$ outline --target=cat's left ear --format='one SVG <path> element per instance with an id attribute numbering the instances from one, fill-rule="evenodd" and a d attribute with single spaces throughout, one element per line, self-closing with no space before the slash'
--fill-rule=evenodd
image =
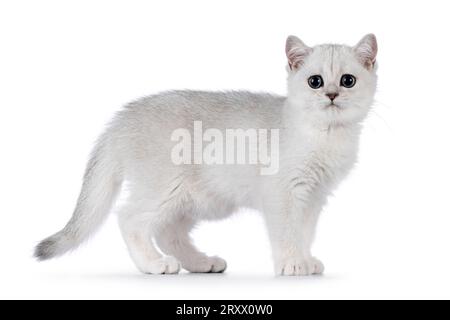
<path id="1" fill-rule="evenodd" d="M 375 64 L 378 48 L 377 42 L 376 38 L 374 34 L 369 34 L 364 36 L 360 41 L 353 49 L 357 57 L 366 69 L 371 70 L 373 69 Z"/>

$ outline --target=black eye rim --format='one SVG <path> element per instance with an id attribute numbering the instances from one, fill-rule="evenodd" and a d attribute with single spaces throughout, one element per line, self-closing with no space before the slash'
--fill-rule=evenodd
<path id="1" fill-rule="evenodd" d="M 324 83 L 323 78 L 322 79 L 321 75 L 313 75 L 308 78 L 308 85 L 313 89 L 318 89 L 322 87 L 323 87 Z M 318 79 L 320 83 L 317 86 L 313 85 L 312 81 L 315 79 Z"/>
<path id="2" fill-rule="evenodd" d="M 340 85 L 346 88 L 351 88 L 355 86 L 357 80 L 355 76 L 350 74 L 343 74 L 341 78 Z M 346 77 L 350 77 L 352 79 L 352 83 L 349 85 L 345 84 L 344 80 Z"/>

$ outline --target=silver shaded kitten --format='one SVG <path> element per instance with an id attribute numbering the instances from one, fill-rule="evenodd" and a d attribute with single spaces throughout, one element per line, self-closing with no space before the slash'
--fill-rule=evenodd
<path id="1" fill-rule="evenodd" d="M 286 43 L 286 53 L 288 60 L 288 93 L 286 97 L 241 91 L 233 92 L 172 91 L 146 97 L 130 104 L 117 114 L 94 148 L 85 173 L 83 186 L 72 218 L 62 230 L 44 240 L 36 247 L 35 256 L 41 260 L 53 258 L 75 248 L 90 236 L 107 217 L 125 180 L 129 191 L 129 198 L 119 211 L 119 224 L 131 256 L 139 270 L 145 273 L 160 274 L 178 273 L 181 267 L 191 272 L 224 272 L 227 263 L 221 257 L 210 257 L 199 251 L 193 244 L 189 235 L 192 228 L 201 220 L 221 219 L 228 216 L 240 207 L 250 207 L 261 211 L 265 218 L 272 246 L 276 275 L 302 275 L 321 274 L 324 270 L 323 264 L 311 254 L 311 247 L 319 214 L 333 188 L 345 177 L 355 162 L 362 122 L 367 115 L 372 104 L 377 82 L 376 69 L 377 42 L 374 35 L 368 34 L 354 47 L 342 45 L 323 45 L 308 47 L 298 37 L 289 36 Z M 279 171 L 272 175 L 260 175 L 258 165 L 176 165 L 171 160 L 172 134 L 178 127 L 193 130 L 194 121 L 201 121 L 204 127 L 225 130 L 229 128 L 279 128 Z"/>

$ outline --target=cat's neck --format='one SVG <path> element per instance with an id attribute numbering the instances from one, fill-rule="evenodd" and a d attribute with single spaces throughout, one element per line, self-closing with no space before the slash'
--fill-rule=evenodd
<path id="1" fill-rule="evenodd" d="M 282 109 L 282 122 L 285 130 L 293 132 L 308 132 L 311 134 L 321 136 L 330 136 L 328 137 L 337 136 L 357 136 L 361 133 L 362 126 L 360 122 L 344 123 L 325 121 L 322 119 L 318 119 L 308 115 L 306 111 L 287 99 Z"/>

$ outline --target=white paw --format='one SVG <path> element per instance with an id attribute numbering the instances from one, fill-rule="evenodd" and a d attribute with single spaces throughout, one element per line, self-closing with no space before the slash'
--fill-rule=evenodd
<path id="1" fill-rule="evenodd" d="M 306 276 L 316 274 L 322 274 L 324 271 L 324 267 L 323 263 L 319 260 L 313 257 L 309 259 L 289 259 L 279 264 L 276 268 L 276 274 L 286 276 Z"/>
<path id="2" fill-rule="evenodd" d="M 183 264 L 183 268 L 190 272 L 195 273 L 220 273 L 225 271 L 227 264 L 225 260 L 221 258 L 216 256 L 210 257 L 205 256 L 194 260 L 188 263 Z"/>
<path id="3" fill-rule="evenodd" d="M 181 266 L 177 259 L 173 257 L 169 256 L 166 257 L 163 257 L 149 262 L 143 267 L 138 268 L 144 273 L 149 274 L 176 274 L 180 272 Z"/>

